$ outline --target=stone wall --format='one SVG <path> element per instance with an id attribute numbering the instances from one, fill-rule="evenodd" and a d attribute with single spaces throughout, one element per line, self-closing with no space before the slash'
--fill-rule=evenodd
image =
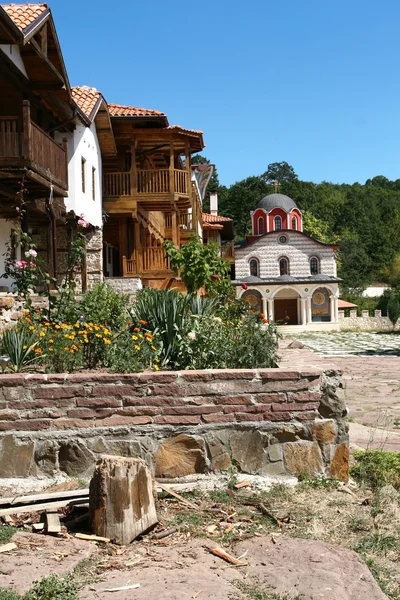
<path id="1" fill-rule="evenodd" d="M 342 309 L 339 313 L 339 325 L 342 330 L 350 329 L 365 331 L 376 331 L 385 330 L 392 331 L 393 327 L 390 319 L 386 316 L 382 316 L 381 310 L 374 310 L 374 316 L 369 316 L 369 310 L 363 310 L 361 316 L 357 316 L 357 310 L 350 310 L 349 315 L 345 315 Z M 400 330 L 400 320 L 396 325 L 395 330 Z"/>
<path id="2" fill-rule="evenodd" d="M 0 477 L 51 476 L 61 472 L 71 475 L 89 475 L 101 453 L 142 457 L 158 477 L 176 477 L 190 474 L 224 470 L 234 465 L 242 472 L 263 475 L 293 474 L 330 475 L 346 479 L 348 464 L 348 439 L 341 373 L 334 371 L 326 372 L 271 369 L 255 370 L 225 370 L 165 372 L 119 375 L 108 374 L 34 375 L 0 375 Z"/>
<path id="3" fill-rule="evenodd" d="M 105 282 L 113 288 L 117 292 L 121 294 L 126 294 L 133 295 L 139 290 L 143 288 L 142 283 L 140 278 L 116 278 L 105 278 Z"/>

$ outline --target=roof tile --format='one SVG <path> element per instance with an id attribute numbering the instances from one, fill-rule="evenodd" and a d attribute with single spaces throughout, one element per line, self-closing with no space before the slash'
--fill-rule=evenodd
<path id="1" fill-rule="evenodd" d="M 202 216 L 203 222 L 207 223 L 211 223 L 226 222 L 232 221 L 232 219 L 221 215 L 214 215 L 206 213 L 202 213 Z"/>
<path id="2" fill-rule="evenodd" d="M 98 100 L 101 96 L 101 94 L 96 88 L 85 86 L 76 86 L 72 88 L 72 95 L 74 100 L 81 110 L 85 113 L 87 117 L 91 118 L 92 111 L 95 107 Z"/>
<path id="3" fill-rule="evenodd" d="M 43 3 L 39 4 L 33 4 L 28 3 L 24 4 L 1 4 L 2 7 L 7 13 L 14 22 L 17 27 L 22 31 L 23 31 L 30 25 L 48 8 L 47 4 Z"/>
<path id="4" fill-rule="evenodd" d="M 110 103 L 112 104 L 108 104 L 109 111 L 111 116 L 121 117 L 144 116 L 165 116 L 165 114 L 159 111 L 155 110 L 117 104 Z"/>

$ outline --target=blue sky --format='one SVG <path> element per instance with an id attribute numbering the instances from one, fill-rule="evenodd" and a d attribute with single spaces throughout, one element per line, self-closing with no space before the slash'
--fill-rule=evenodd
<path id="1" fill-rule="evenodd" d="M 264 172 L 270 162 L 287 160 L 304 181 L 361 182 L 376 175 L 384 175 L 391 179 L 400 179 L 400 118 L 399 35 L 400 3 L 395 0 L 283 0 L 272 2 L 268 0 L 204 0 L 200 2 L 116 0 L 49 0 L 72 85 L 91 85 L 102 91 L 107 101 L 158 109 L 167 113 L 170 123 L 203 130 L 206 144 L 204 154 L 217 166 L 221 183 L 228 185 L 246 177 Z"/>

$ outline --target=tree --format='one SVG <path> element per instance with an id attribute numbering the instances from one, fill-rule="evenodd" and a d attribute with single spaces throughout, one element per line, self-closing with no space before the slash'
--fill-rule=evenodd
<path id="1" fill-rule="evenodd" d="M 387 307 L 388 316 L 392 324 L 394 329 L 397 322 L 400 316 L 400 303 L 398 293 L 392 291 Z"/>
<path id="2" fill-rule="evenodd" d="M 303 211 L 303 229 L 305 233 L 316 239 L 325 243 L 331 243 L 329 232 L 329 228 L 328 224 L 324 221 L 315 217 L 312 213 L 307 211 Z"/>
<path id="3" fill-rule="evenodd" d="M 230 285 L 229 275 L 230 269 L 229 263 L 219 255 L 220 251 L 218 243 L 203 244 L 199 236 L 195 234 L 190 234 L 188 242 L 178 249 L 171 240 L 165 240 L 165 246 L 167 255 L 169 258 L 171 267 L 176 276 L 179 274 L 189 293 L 194 294 L 204 287 L 208 293 L 213 294 Z"/>
<path id="4" fill-rule="evenodd" d="M 272 183 L 276 181 L 280 184 L 287 183 L 291 183 L 298 179 L 298 177 L 294 170 L 292 166 L 285 161 L 268 164 L 267 171 L 260 177 L 268 183 Z"/>

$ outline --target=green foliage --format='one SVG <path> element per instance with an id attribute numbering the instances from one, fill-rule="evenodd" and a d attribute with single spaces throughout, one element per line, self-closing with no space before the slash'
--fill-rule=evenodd
<path id="1" fill-rule="evenodd" d="M 199 236 L 195 234 L 191 234 L 187 244 L 185 244 L 178 250 L 171 240 L 166 240 L 165 245 L 166 253 L 169 258 L 172 269 L 177 276 L 179 274 L 189 293 L 192 294 L 197 292 L 204 287 L 208 293 L 216 295 L 225 287 L 230 287 L 230 282 L 229 277 L 230 267 L 229 262 L 219 256 L 219 247 L 217 243 L 203 244 Z"/>
<path id="2" fill-rule="evenodd" d="M 156 335 L 160 346 L 160 356 L 162 365 L 168 365 L 173 368 L 179 365 L 180 348 L 183 341 L 186 337 L 190 326 L 190 322 L 188 314 L 189 308 L 190 296 L 185 296 L 174 290 L 169 290 L 165 291 L 149 288 L 147 288 L 139 291 L 136 295 L 136 300 L 131 310 L 132 322 L 146 324 L 146 326 L 151 333 Z"/>
<path id="3" fill-rule="evenodd" d="M 0 588 L 0 600 L 22 600 L 22 597 L 16 592 L 10 589 L 2 588 Z"/>
<path id="4" fill-rule="evenodd" d="M 328 223 L 317 218 L 312 213 L 308 211 L 303 211 L 303 229 L 305 233 L 316 239 L 325 243 L 332 243 L 332 236 L 330 235 Z"/>
<path id="5" fill-rule="evenodd" d="M 355 464 L 350 468 L 350 474 L 358 481 L 375 490 L 387 484 L 393 485 L 396 489 L 400 489 L 400 453 L 396 452 L 390 452 L 382 450 L 368 450 L 354 451 Z"/>
<path id="6" fill-rule="evenodd" d="M 159 357 L 161 350 L 159 342 L 157 338 L 143 329 L 130 327 L 132 328 L 124 331 L 118 335 L 108 352 L 107 363 L 111 371 L 122 373 L 140 372 L 147 368 L 154 368 L 158 370 Z"/>
<path id="7" fill-rule="evenodd" d="M 10 540 L 16 531 L 18 531 L 18 528 L 13 526 L 8 525 L 4 525 L 0 527 L 0 544 L 4 544 L 10 541 Z"/>
<path id="8" fill-rule="evenodd" d="M 29 592 L 24 596 L 24 600 L 78 600 L 78 589 L 76 584 L 71 577 L 66 577 L 64 578 L 57 575 L 50 575 L 35 583 Z"/>
<path id="9" fill-rule="evenodd" d="M 266 172 L 261 176 L 265 181 L 271 183 L 278 182 L 279 184 L 297 181 L 298 177 L 294 170 L 292 166 L 285 161 L 269 164 Z"/>
<path id="10" fill-rule="evenodd" d="M 301 484 L 298 489 L 307 489 L 307 487 L 311 487 L 315 489 L 336 489 L 339 483 L 336 479 L 332 478 L 327 478 L 323 476 L 319 478 L 313 478 L 308 475 L 304 474 L 299 476 L 299 481 Z"/>
<path id="11" fill-rule="evenodd" d="M 117 331 L 125 324 L 128 316 L 129 296 L 117 293 L 108 285 L 103 283 L 95 285 L 90 291 L 84 293 L 81 301 L 78 307 L 79 311 L 79 317 L 87 322 L 101 323 Z"/>
<path id="12" fill-rule="evenodd" d="M 393 327 L 394 328 L 400 316 L 400 300 L 398 295 L 395 291 L 391 293 L 387 306 L 387 313 L 389 318 L 392 323 Z"/>
<path id="13" fill-rule="evenodd" d="M 25 328 L 21 326 L 6 329 L 3 334 L 1 340 L 1 351 L 2 355 L 9 357 L 11 361 L 11 365 L 14 372 L 21 372 L 31 367 L 42 358 L 42 352 L 37 348 L 38 344 L 38 340 L 35 335 Z"/>
<path id="14" fill-rule="evenodd" d="M 374 553 L 378 555 L 386 555 L 391 550 L 397 549 L 399 547 L 400 541 L 397 537 L 390 533 L 380 533 L 375 531 L 367 535 L 360 540 L 354 549 L 355 551 L 363 554 L 366 553 Z"/>

